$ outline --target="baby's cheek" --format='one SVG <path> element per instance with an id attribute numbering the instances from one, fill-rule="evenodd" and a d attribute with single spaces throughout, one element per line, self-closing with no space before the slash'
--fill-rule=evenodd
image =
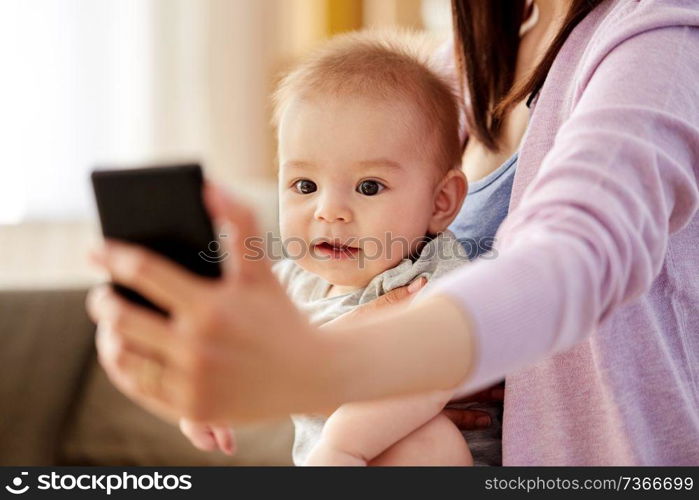
<path id="1" fill-rule="evenodd" d="M 379 238 L 373 237 L 366 237 L 362 239 L 362 252 L 360 255 L 367 263 L 376 261 L 382 258 L 383 252 L 383 242 Z"/>
<path id="2" fill-rule="evenodd" d="M 396 266 L 405 258 L 409 256 L 412 248 L 414 248 L 415 241 L 419 237 L 414 237 L 408 232 L 396 232 L 388 231 L 386 233 L 370 237 L 362 238 L 362 250 L 361 257 L 365 264 L 364 268 L 370 268 L 377 272 L 381 272 Z"/>
<path id="3" fill-rule="evenodd" d="M 286 258 L 290 258 L 296 260 L 303 257 L 308 253 L 307 244 L 303 235 L 298 227 L 292 223 L 286 223 L 280 220 L 280 235 Z"/>

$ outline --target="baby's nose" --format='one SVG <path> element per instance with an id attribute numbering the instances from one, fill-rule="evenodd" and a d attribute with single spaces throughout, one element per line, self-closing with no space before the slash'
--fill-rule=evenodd
<path id="1" fill-rule="evenodd" d="M 352 216 L 349 206 L 340 199 L 331 195 L 328 195 L 319 200 L 314 216 L 318 220 L 328 222 L 349 222 Z"/>

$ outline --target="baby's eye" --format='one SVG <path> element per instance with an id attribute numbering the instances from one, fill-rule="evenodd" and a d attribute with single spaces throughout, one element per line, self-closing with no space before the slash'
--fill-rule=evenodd
<path id="1" fill-rule="evenodd" d="M 378 181 L 371 180 L 367 180 L 361 182 L 357 187 L 357 192 L 368 196 L 372 196 L 378 193 L 386 187 Z"/>
<path id="2" fill-rule="evenodd" d="M 314 182 L 307 179 L 301 179 L 294 184 L 295 189 L 302 194 L 309 194 L 316 191 L 317 187 Z"/>

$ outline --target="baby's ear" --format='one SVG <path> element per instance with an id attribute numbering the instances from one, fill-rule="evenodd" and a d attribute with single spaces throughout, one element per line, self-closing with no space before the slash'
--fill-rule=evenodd
<path id="1" fill-rule="evenodd" d="M 449 170 L 435 188 L 433 199 L 433 204 L 432 215 L 428 229 L 429 233 L 439 233 L 445 230 L 457 216 L 465 199 L 468 188 L 466 176 L 460 168 L 454 168 Z"/>

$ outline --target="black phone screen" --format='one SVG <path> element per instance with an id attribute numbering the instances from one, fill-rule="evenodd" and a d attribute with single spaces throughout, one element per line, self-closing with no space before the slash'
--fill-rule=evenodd
<path id="1" fill-rule="evenodd" d="M 118 169 L 97 169 L 93 171 L 91 177 L 103 234 L 108 238 L 126 241 L 146 247 L 169 258 L 194 273 L 207 277 L 216 278 L 221 276 L 219 245 L 202 198 L 203 174 L 200 166 L 195 164 Z M 136 292 L 114 282 L 115 290 L 128 299 L 162 313 L 167 313 Z"/>

